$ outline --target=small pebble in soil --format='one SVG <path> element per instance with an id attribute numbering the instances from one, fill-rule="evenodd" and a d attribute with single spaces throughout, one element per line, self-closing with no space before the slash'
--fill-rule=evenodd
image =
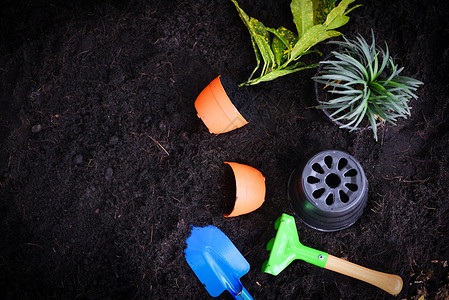
<path id="1" fill-rule="evenodd" d="M 107 168 L 106 172 L 105 173 L 105 178 L 108 182 L 109 181 L 112 179 L 113 173 L 114 173 L 112 168 Z"/>
<path id="2" fill-rule="evenodd" d="M 37 124 L 33 126 L 32 127 L 31 129 L 33 133 L 36 133 L 41 131 L 42 127 L 40 124 Z"/>
<path id="3" fill-rule="evenodd" d="M 74 163 L 78 165 L 82 163 L 83 161 L 83 156 L 81 154 L 77 154 L 74 158 Z"/>
<path id="4" fill-rule="evenodd" d="M 113 136 L 109 139 L 109 143 L 110 145 L 114 145 L 118 143 L 119 139 L 115 134 L 114 136 Z"/>
<path id="5" fill-rule="evenodd" d="M 37 91 L 35 91 L 30 94 L 30 98 L 34 99 L 35 98 L 39 97 L 40 95 L 41 94 Z"/>

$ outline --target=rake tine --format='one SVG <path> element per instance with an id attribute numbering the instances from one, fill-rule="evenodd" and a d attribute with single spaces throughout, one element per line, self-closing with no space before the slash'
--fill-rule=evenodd
<path id="1" fill-rule="evenodd" d="M 277 229 L 279 228 L 282 216 L 280 217 L 275 221 L 274 226 L 275 230 L 279 230 Z"/>
<path id="2" fill-rule="evenodd" d="M 271 251 L 272 250 L 275 239 L 276 238 L 271 238 L 267 244 L 266 249 L 267 251 Z"/>

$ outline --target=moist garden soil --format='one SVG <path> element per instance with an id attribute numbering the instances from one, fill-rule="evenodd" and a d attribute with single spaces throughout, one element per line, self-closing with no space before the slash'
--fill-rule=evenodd
<path id="1" fill-rule="evenodd" d="M 254 101 L 251 123 L 237 130 L 216 136 L 211 134 L 197 116 L 193 104 L 200 91 L 218 75 L 226 75 L 237 83 L 245 81 L 255 66 L 249 35 L 230 0 L 172 1 L 84 1 L 80 3 L 57 1 L 17 1 L 4 2 L 1 8 L 0 73 L 1 136 L 0 167 L 0 293 L 3 299 L 208 299 L 208 294 L 184 259 L 185 242 L 192 226 L 216 225 L 231 239 L 251 265 L 251 270 L 240 280 L 255 299 L 388 299 L 393 297 L 374 286 L 296 260 L 276 277 L 261 272 L 261 265 L 269 257 L 264 245 L 276 234 L 272 224 L 283 213 L 295 214 L 287 200 L 287 181 L 294 168 L 313 154 L 326 149 L 343 150 L 354 156 L 364 168 L 369 184 L 369 200 L 362 217 L 350 228 L 334 233 L 319 232 L 297 221 L 300 240 L 307 245 L 379 271 L 401 275 L 405 285 L 398 298 L 447 299 L 449 286 L 449 120 L 448 116 L 449 24 L 449 6 L 446 0 L 432 1 L 357 1 L 364 5 L 350 13 L 352 19 L 340 30 L 347 35 L 361 34 L 369 41 L 372 28 L 380 46 L 387 42 L 396 63 L 405 67 L 404 74 L 425 82 L 417 92 L 419 100 L 411 101 L 412 115 L 395 126 L 379 127 L 379 142 L 375 141 L 369 129 L 350 132 L 339 128 L 325 119 L 315 106 L 312 76 L 317 70 L 306 70 L 246 89 Z M 223 218 L 231 194 L 223 161 L 234 161 L 255 167 L 266 176 L 267 193 L 264 205 L 253 213 L 233 218 Z M 294 29 L 288 0 L 258 1 L 240 0 L 241 7 L 268 26 Z M 326 55 L 333 47 L 323 44 L 316 47 Z M 321 58 L 312 53 L 303 61 L 313 63 Z M 225 292 L 219 299 L 231 299 Z"/>

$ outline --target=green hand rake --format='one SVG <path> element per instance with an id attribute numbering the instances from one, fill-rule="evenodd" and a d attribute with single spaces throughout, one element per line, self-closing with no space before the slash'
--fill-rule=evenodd
<path id="1" fill-rule="evenodd" d="M 380 288 L 393 295 L 399 294 L 402 289 L 403 283 L 401 277 L 391 274 L 384 273 L 372 270 L 333 256 L 321 251 L 305 246 L 300 243 L 295 221 L 293 217 L 287 214 L 283 214 L 280 218 L 277 219 L 274 226 L 277 231 L 276 237 L 270 240 L 267 246 L 267 250 L 271 252 L 268 260 L 262 267 L 262 271 L 276 276 L 290 264 L 293 260 L 300 259 L 317 266 L 343 274 L 366 282 Z"/>

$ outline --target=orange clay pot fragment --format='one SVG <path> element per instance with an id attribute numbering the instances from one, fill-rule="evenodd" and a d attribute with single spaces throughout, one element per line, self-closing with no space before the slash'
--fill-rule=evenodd
<path id="1" fill-rule="evenodd" d="M 224 162 L 227 164 L 233 169 L 236 185 L 236 199 L 233 211 L 224 217 L 233 217 L 249 213 L 259 208 L 264 202 L 266 190 L 265 179 L 261 172 L 254 168 L 249 166 L 233 162 Z"/>
<path id="2" fill-rule="evenodd" d="M 204 123 L 208 128 L 211 133 L 218 134 L 228 132 L 241 127 L 248 123 L 232 103 L 225 91 L 220 81 L 220 76 L 219 76 L 211 82 L 200 94 L 195 101 L 195 106 L 199 118 L 201 118 Z"/>

